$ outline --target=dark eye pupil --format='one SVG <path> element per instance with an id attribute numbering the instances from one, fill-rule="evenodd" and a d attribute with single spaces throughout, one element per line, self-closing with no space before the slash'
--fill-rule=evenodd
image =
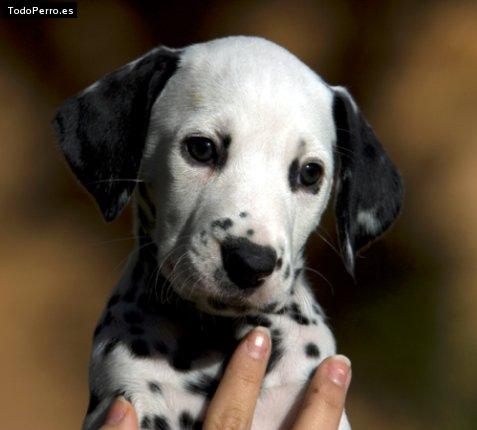
<path id="1" fill-rule="evenodd" d="M 306 163 L 302 168 L 300 174 L 300 179 L 302 184 L 307 186 L 312 185 L 319 181 L 323 173 L 323 169 L 321 165 L 317 163 Z"/>
<path id="2" fill-rule="evenodd" d="M 215 157 L 215 148 L 214 144 L 210 139 L 199 137 L 191 137 L 186 141 L 188 151 L 191 156 L 198 161 L 203 162 L 207 162 L 213 160 Z"/>

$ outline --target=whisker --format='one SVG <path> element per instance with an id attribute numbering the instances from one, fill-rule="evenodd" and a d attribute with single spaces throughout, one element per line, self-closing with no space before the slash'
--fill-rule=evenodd
<path id="1" fill-rule="evenodd" d="M 111 178 L 109 179 L 103 179 L 95 181 L 89 182 L 88 181 L 87 185 L 90 185 L 102 183 L 123 182 L 143 183 L 144 183 L 144 181 L 139 179 L 131 179 L 115 178 Z"/>
<path id="2" fill-rule="evenodd" d="M 331 290 L 333 296 L 334 294 L 334 288 L 332 284 L 323 274 L 318 271 L 307 266 L 303 266 L 303 269 L 307 271 L 311 272 L 317 275 L 327 283 Z"/>
<path id="3" fill-rule="evenodd" d="M 119 267 L 119 266 L 123 265 L 125 261 L 132 257 L 134 254 L 138 252 L 142 249 L 155 243 L 153 242 L 155 241 L 151 241 L 137 247 L 133 249 L 126 257 L 122 258 L 120 262 L 113 268 L 113 271 L 116 271 Z"/>
<path id="4" fill-rule="evenodd" d="M 341 255 L 338 249 L 320 233 L 317 231 L 312 232 L 324 241 L 323 242 L 329 246 L 337 255 L 341 257 Z"/>

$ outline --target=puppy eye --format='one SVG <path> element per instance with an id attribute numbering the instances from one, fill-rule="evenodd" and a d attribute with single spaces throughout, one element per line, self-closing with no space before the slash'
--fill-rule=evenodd
<path id="1" fill-rule="evenodd" d="M 315 184 L 320 180 L 323 175 L 324 170 L 322 165 L 318 163 L 314 162 L 310 162 L 304 165 L 303 165 L 300 171 L 300 183 L 305 186 L 311 186 Z"/>
<path id="2" fill-rule="evenodd" d="M 194 136 L 187 138 L 186 143 L 187 149 L 191 157 L 197 161 L 203 163 L 209 163 L 217 159 L 217 155 L 216 148 L 214 142 L 210 139 L 204 137 Z"/>

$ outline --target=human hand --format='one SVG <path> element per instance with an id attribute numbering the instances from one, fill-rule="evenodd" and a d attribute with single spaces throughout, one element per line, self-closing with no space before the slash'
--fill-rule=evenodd
<path id="1" fill-rule="evenodd" d="M 204 426 L 204 430 L 214 430 L 226 428 L 236 430 L 243 430 L 250 429 L 257 399 L 270 354 L 271 344 L 269 335 L 267 330 L 259 327 L 250 332 L 240 344 L 233 355 L 208 409 Z M 308 388 L 302 404 L 292 428 L 294 430 L 337 430 L 343 413 L 346 395 L 351 379 L 350 361 L 345 356 L 337 355 L 326 359 L 318 366 Z"/>
<path id="2" fill-rule="evenodd" d="M 136 413 L 132 405 L 128 402 L 122 397 L 118 397 L 112 405 L 110 409 L 106 418 L 105 423 L 99 430 L 138 430 L 138 422 Z"/>
<path id="3" fill-rule="evenodd" d="M 267 330 L 259 327 L 250 332 L 236 349 L 229 363 L 208 409 L 204 425 L 204 430 L 227 429 L 245 430 L 250 428 L 256 403 L 270 354 L 271 344 L 269 335 Z M 346 395 L 351 379 L 351 373 L 350 362 L 346 357 L 338 355 L 325 359 L 317 369 L 310 383 L 303 402 L 292 429 L 297 430 L 337 430 L 343 412 Z M 138 430 L 136 413 L 129 403 L 120 397 L 112 406 L 102 430 Z"/>

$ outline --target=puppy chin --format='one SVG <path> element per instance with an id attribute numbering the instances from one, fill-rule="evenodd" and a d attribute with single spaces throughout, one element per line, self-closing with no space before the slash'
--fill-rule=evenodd
<path id="1" fill-rule="evenodd" d="M 277 294 L 267 289 L 260 288 L 256 291 L 250 294 L 246 294 L 238 292 L 234 292 L 232 288 L 228 291 L 223 288 L 218 292 L 212 292 L 208 288 L 207 292 L 199 293 L 195 302 L 197 307 L 203 312 L 215 315 L 226 316 L 240 316 L 253 315 L 265 313 L 272 313 L 283 307 L 284 301 L 284 296 L 277 297 Z"/>

